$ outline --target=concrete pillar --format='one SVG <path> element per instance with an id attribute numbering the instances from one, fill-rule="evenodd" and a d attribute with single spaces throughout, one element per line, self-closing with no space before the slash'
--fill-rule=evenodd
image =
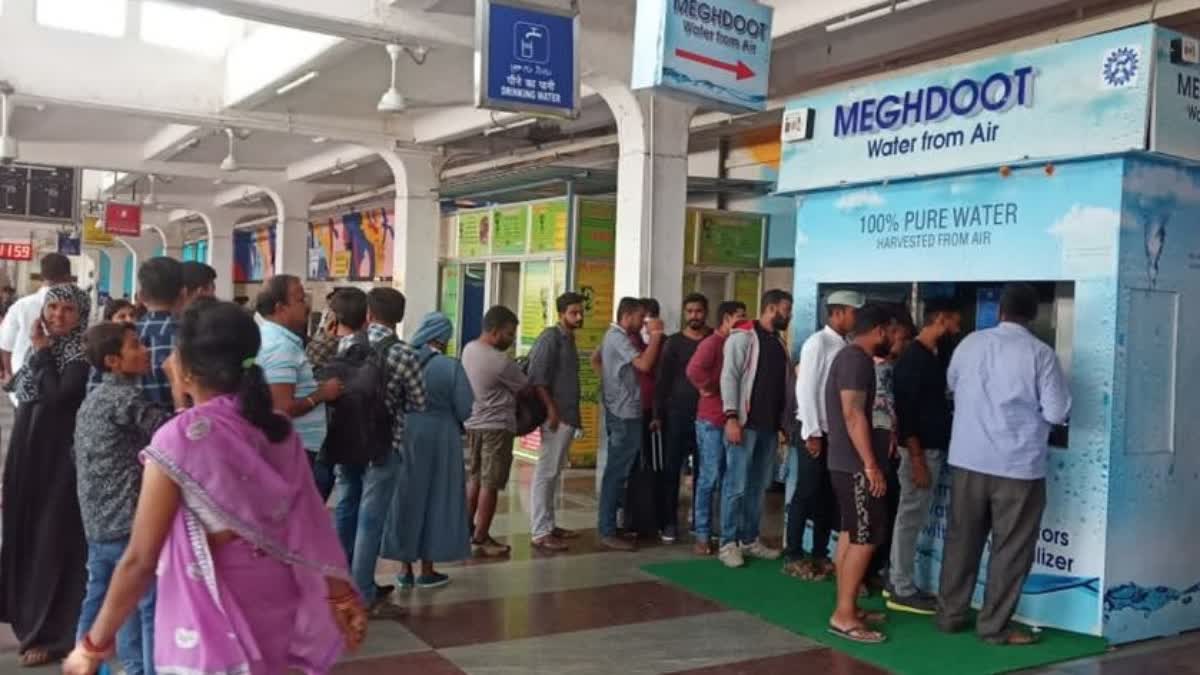
<path id="1" fill-rule="evenodd" d="M 662 316 L 670 332 L 678 328 L 681 312 L 684 238 L 687 195 L 689 126 L 694 106 L 644 92 L 634 93 L 622 84 L 611 83 L 596 88 L 613 111 L 617 123 L 619 143 L 615 269 L 615 300 L 628 296 L 658 298 L 662 308 Z"/>
<path id="2" fill-rule="evenodd" d="M 379 153 L 393 171 L 396 185 L 394 224 L 393 286 L 405 294 L 407 302 L 405 320 L 400 328 L 402 336 L 409 337 L 416 330 L 425 314 L 437 308 L 438 264 L 440 217 L 437 193 L 439 182 L 437 166 L 438 156 L 432 153 L 385 151 Z"/>
<path id="3" fill-rule="evenodd" d="M 290 183 L 274 186 L 262 186 L 263 191 L 268 195 L 274 204 L 276 212 L 276 227 L 274 273 L 294 275 L 303 280 L 307 278 L 309 208 L 318 191 L 308 184 Z"/>
<path id="4" fill-rule="evenodd" d="M 233 236 L 234 226 L 243 211 L 224 207 L 211 207 L 196 212 L 202 219 L 206 227 L 207 255 L 205 262 L 216 270 L 215 290 L 217 299 L 232 300 L 234 293 L 233 270 L 234 265 L 233 254 Z"/>

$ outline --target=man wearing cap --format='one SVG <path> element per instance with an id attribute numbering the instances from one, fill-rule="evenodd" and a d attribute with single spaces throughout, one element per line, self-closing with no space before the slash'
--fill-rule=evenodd
<path id="1" fill-rule="evenodd" d="M 857 310 L 865 304 L 865 297 L 857 291 L 839 290 L 830 293 L 825 302 L 828 314 L 825 327 L 808 337 L 800 351 L 796 382 L 797 420 L 801 431 L 792 440 L 788 461 L 788 484 L 791 494 L 787 510 L 786 554 L 788 561 L 784 573 L 806 579 L 825 579 L 834 571 L 828 552 L 829 539 L 833 528 L 834 500 L 826 456 L 828 427 L 824 393 L 831 365 L 835 357 L 847 343 L 847 336 L 854 327 Z M 812 554 L 806 559 L 803 544 L 806 523 L 811 520 L 813 524 Z"/>

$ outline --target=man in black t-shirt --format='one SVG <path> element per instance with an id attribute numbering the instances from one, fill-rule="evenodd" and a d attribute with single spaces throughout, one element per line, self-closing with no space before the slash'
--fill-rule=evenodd
<path id="1" fill-rule="evenodd" d="M 831 632 L 850 640 L 867 643 L 883 642 L 887 637 L 868 626 L 883 621 L 882 614 L 860 611 L 857 605 L 858 594 L 876 547 L 885 540 L 890 521 L 886 499 L 887 481 L 884 471 L 887 449 L 872 443 L 872 413 L 876 390 L 874 356 L 888 354 L 891 348 L 891 325 L 895 319 L 894 314 L 881 305 L 868 305 L 857 311 L 853 341 L 838 353 L 831 366 L 824 394 L 828 421 L 828 465 L 840 512 L 841 530 L 837 553 L 837 604 L 829 623 Z"/>

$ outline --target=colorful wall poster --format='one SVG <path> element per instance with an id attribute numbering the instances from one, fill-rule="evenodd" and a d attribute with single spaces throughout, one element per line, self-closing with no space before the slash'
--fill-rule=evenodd
<path id="1" fill-rule="evenodd" d="M 1040 167 L 1017 169 L 1007 179 L 995 171 L 809 194 L 798 204 L 795 273 L 794 346 L 798 347 L 818 322 L 818 284 L 852 283 L 1063 281 L 1073 284 L 1074 325 L 1068 376 L 1073 402 L 1068 449 L 1052 451 L 1047 479 L 1048 504 L 1041 523 L 1035 562 L 1018 607 L 1018 616 L 1037 624 L 1097 635 L 1101 633 L 1108 501 L 1114 383 L 1117 238 L 1121 225 L 1124 162 L 1119 158 L 1060 164 L 1050 176 Z M 918 582 L 922 588 L 936 589 L 945 533 L 949 473 L 939 488 L 931 520 L 918 539 Z M 980 600 L 987 574 L 982 574 L 976 600 Z"/>
<path id="2" fill-rule="evenodd" d="M 492 232 L 492 211 L 471 211 L 460 213 L 458 217 L 458 256 L 462 258 L 471 258 L 489 255 Z"/>
<path id="3" fill-rule="evenodd" d="M 614 201 L 581 199 L 578 202 L 578 253 L 580 258 L 612 259 L 615 255 L 616 205 Z"/>
<path id="4" fill-rule="evenodd" d="M 359 213 L 351 213 L 343 216 L 343 224 L 350 233 L 353 244 L 351 250 L 352 258 L 350 280 L 375 281 L 391 280 L 393 273 L 392 265 L 394 246 L 394 232 L 391 213 L 384 209 L 374 209 Z"/>
<path id="5" fill-rule="evenodd" d="M 907 76 L 877 81 L 789 102 L 788 112 L 811 112 L 813 123 L 812 140 L 784 143 L 778 192 L 790 193 L 1021 162 L 1055 160 L 1099 156 L 1145 149 L 1155 26 L 1141 25 L 1023 52 Z"/>
<path id="6" fill-rule="evenodd" d="M 492 255 L 518 255 L 525 254 L 527 249 L 529 210 L 527 205 L 522 204 L 517 206 L 495 209 L 492 213 L 492 221 L 494 225 L 494 237 L 492 248 Z"/>
<path id="7" fill-rule="evenodd" d="M 461 266 L 451 263 L 443 266 L 441 272 L 439 310 L 449 318 L 453 327 L 450 341 L 446 349 L 446 354 L 452 356 L 456 354 L 461 296 Z"/>
<path id="8" fill-rule="evenodd" d="M 345 279 L 349 272 L 349 259 L 340 270 L 340 274 L 335 274 L 335 262 L 342 254 L 349 255 L 352 248 L 352 240 L 342 217 L 337 216 L 310 223 L 309 232 L 309 278 L 313 280 L 326 280 Z"/>
<path id="9" fill-rule="evenodd" d="M 1120 292 L 1115 319 L 1108 327 L 1118 345 L 1112 407 L 1113 438 L 1109 463 L 1107 558 L 1103 588 L 1104 636 L 1121 643 L 1184 632 L 1200 627 L 1200 542 L 1195 535 L 1195 514 L 1200 512 L 1200 417 L 1195 414 L 1200 393 L 1200 267 L 1200 167 L 1134 157 L 1127 162 L 1122 203 L 1124 217 L 1120 231 Z"/>
<path id="10" fill-rule="evenodd" d="M 712 211 L 700 211 L 697 216 L 697 264 L 704 265 L 732 267 L 757 268 L 761 266 L 763 239 L 763 218 L 757 215 Z"/>
<path id="11" fill-rule="evenodd" d="M 565 252 L 567 245 L 568 221 L 568 211 L 566 199 L 537 202 L 530 205 L 531 215 L 530 243 L 529 249 L 530 253 L 556 252 Z"/>
<path id="12" fill-rule="evenodd" d="M 522 294 L 520 312 L 519 340 L 520 344 L 519 349 L 520 353 L 526 353 L 531 348 L 545 327 L 554 323 L 554 281 L 550 261 L 530 261 L 523 264 Z"/>
<path id="13" fill-rule="evenodd" d="M 275 226 L 271 225 L 247 230 L 238 230 L 233 233 L 234 283 L 242 283 L 263 281 L 271 276 L 274 270 Z"/>

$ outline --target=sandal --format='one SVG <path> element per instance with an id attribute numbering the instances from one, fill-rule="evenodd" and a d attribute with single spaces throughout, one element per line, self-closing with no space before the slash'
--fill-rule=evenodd
<path id="1" fill-rule="evenodd" d="M 851 641 L 864 644 L 879 644 L 884 642 L 888 639 L 883 633 L 869 629 L 864 626 L 855 626 L 847 628 L 840 628 L 830 623 L 828 630 L 829 633 L 838 637 Z"/>
<path id="2" fill-rule="evenodd" d="M 859 610 L 856 617 L 865 624 L 871 626 L 876 626 L 886 623 L 888 617 L 886 613 L 882 612 L 876 612 L 864 610 Z"/>
<path id="3" fill-rule="evenodd" d="M 806 581 L 813 581 L 817 580 L 817 571 L 812 561 L 807 559 L 791 561 L 783 566 L 782 571 L 784 575 Z"/>
<path id="4" fill-rule="evenodd" d="M 19 656 L 19 665 L 26 668 L 36 668 L 47 665 L 55 660 L 48 650 L 34 647 L 23 652 Z"/>

